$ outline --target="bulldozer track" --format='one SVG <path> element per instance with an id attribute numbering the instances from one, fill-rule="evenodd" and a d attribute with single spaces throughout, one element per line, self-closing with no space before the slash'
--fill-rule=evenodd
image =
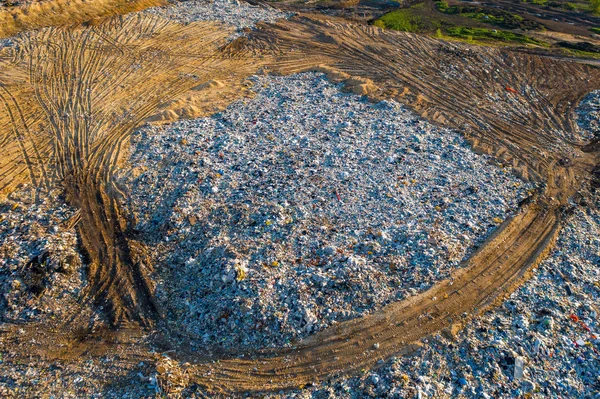
<path id="1" fill-rule="evenodd" d="M 73 221 L 89 260 L 88 287 L 84 299 L 102 307 L 109 323 L 116 331 L 80 333 L 84 322 L 75 315 L 68 324 L 8 326 L 0 334 L 0 348 L 17 343 L 28 349 L 26 354 L 51 359 L 75 359 L 78 355 L 99 356 L 118 345 L 123 360 L 154 359 L 148 344 L 126 343 L 130 337 L 143 335 L 144 328 L 155 327 L 160 343 L 184 366 L 190 381 L 210 391 L 233 392 L 276 390 L 298 387 L 337 375 L 350 374 L 375 365 L 378 360 L 415 351 L 421 339 L 451 327 L 467 323 L 469 318 L 498 303 L 527 278 L 551 247 L 560 229 L 563 209 L 598 163 L 598 153 L 581 151 L 586 143 L 572 142 L 566 137 L 576 129 L 572 109 L 587 92 L 600 86 L 600 72 L 592 67 L 490 48 L 480 48 L 326 19 L 321 16 L 301 15 L 273 24 L 265 24 L 247 36 L 228 43 L 231 28 L 213 23 L 191 23 L 185 26 L 150 15 L 130 14 L 87 26 L 64 28 L 57 27 L 24 33 L 15 38 L 18 50 L 0 50 L 0 142 L 6 150 L 0 159 L 0 194 L 7 194 L 26 181 L 42 189 L 52 181 L 63 183 L 69 202 L 80 210 Z M 259 350 L 253 353 L 212 355 L 186 352 L 161 323 L 163 316 L 155 302 L 146 247 L 131 236 L 128 217 L 118 203 L 126 194 L 115 182 L 132 131 L 167 108 L 170 101 L 211 80 L 222 80 L 236 88 L 263 67 L 281 75 L 317 69 L 374 100 L 395 99 L 441 125 L 461 130 L 476 150 L 490 154 L 528 179 L 544 183 L 533 199 L 508 220 L 448 280 L 440 281 L 428 290 L 359 319 L 339 323 L 287 349 Z M 232 97 L 215 98 L 214 103 L 224 108 Z M 558 164 L 566 153 L 572 159 L 565 167 Z"/>

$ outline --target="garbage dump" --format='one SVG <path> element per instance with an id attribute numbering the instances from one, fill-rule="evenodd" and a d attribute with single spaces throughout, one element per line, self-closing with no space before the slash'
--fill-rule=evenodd
<path id="1" fill-rule="evenodd" d="M 534 187 L 517 179 L 507 170 L 494 165 L 489 157 L 474 154 L 459 133 L 435 127 L 392 100 L 374 104 L 359 95 L 341 93 L 340 86 L 329 83 L 322 74 L 306 73 L 287 77 L 257 76 L 252 79 L 257 96 L 232 103 L 225 111 L 208 118 L 180 121 L 167 126 L 146 126 L 133 135 L 130 162 L 135 168 L 121 179 L 131 194 L 126 205 L 136 218 L 135 229 L 154 248 L 158 299 L 187 334 L 196 338 L 192 345 L 227 349 L 290 346 L 292 342 L 337 322 L 354 318 L 421 291 L 450 274 L 499 224 L 518 208 L 518 202 L 529 195 Z"/>
<path id="2" fill-rule="evenodd" d="M 578 118 L 577 120 L 583 140 L 590 140 L 596 137 L 596 138 L 600 136 L 600 90 L 596 90 L 588 94 L 581 102 L 576 110 Z"/>
<path id="3" fill-rule="evenodd" d="M 65 204 L 61 188 L 54 188 L 44 194 L 43 199 L 37 198 L 39 193 L 32 185 L 25 185 L 0 204 L 0 283 L 2 295 L 0 299 L 0 311 L 5 320 L 34 321 L 47 317 L 58 318 L 71 313 L 72 306 L 77 306 L 81 291 L 85 285 L 85 279 L 81 256 L 77 250 L 77 237 L 74 225 L 77 220 L 78 215 L 75 209 Z"/>
<path id="4" fill-rule="evenodd" d="M 282 12 L 274 8 L 252 5 L 242 1 L 234 0 L 202 0 L 198 1 L 176 1 L 166 7 L 156 7 L 145 10 L 144 12 L 170 19 L 177 22 L 188 23 L 196 21 L 212 21 L 232 25 L 239 31 L 231 37 L 234 38 L 242 34 L 243 29 L 253 28 L 259 22 L 273 22 L 279 19 L 288 17 L 290 14 Z"/>
<path id="5" fill-rule="evenodd" d="M 471 320 L 467 326 L 454 337 L 436 336 L 424 341 L 421 350 L 412 357 L 395 358 L 380 363 L 379 367 L 358 377 L 334 379 L 322 385 L 291 393 L 269 395 L 268 398 L 353 398 L 357 397 L 390 398 L 430 398 L 449 397 L 501 399 L 516 398 L 594 398 L 599 394 L 600 344 L 599 304 L 600 296 L 600 198 L 596 196 L 592 207 L 579 209 L 570 217 L 557 242 L 556 248 L 540 266 L 535 275 L 505 301 L 503 305 Z M 567 281 L 573 288 L 572 295 L 567 295 L 564 288 Z"/>

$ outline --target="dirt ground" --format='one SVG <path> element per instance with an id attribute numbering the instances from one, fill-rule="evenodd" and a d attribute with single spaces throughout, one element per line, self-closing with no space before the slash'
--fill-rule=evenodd
<path id="1" fill-rule="evenodd" d="M 0 141 L 4 150 L 0 159 L 0 191 L 4 196 L 26 182 L 42 189 L 51 182 L 63 184 L 69 203 L 80 210 L 75 226 L 89 264 L 87 302 L 102 309 L 105 324 L 91 325 L 76 314 L 68 321 L 50 321 L 29 325 L 4 325 L 0 341 L 0 349 L 18 358 L 77 362 L 118 350 L 122 363 L 147 362 L 154 364 L 165 385 L 175 392 L 195 383 L 209 392 L 249 392 L 292 388 L 372 367 L 382 358 L 413 352 L 419 339 L 441 331 L 455 331 L 474 315 L 494 305 L 522 283 L 551 248 L 561 226 L 562 214 L 599 162 L 598 148 L 568 138 L 575 127 L 573 108 L 588 91 L 600 88 L 600 71 L 592 67 L 504 50 L 447 42 L 413 34 L 393 32 L 315 14 L 301 14 L 274 24 L 267 24 L 229 43 L 230 27 L 198 21 L 183 25 L 145 14 L 129 14 L 69 27 L 54 27 L 24 32 L 12 39 L 17 45 L 0 49 Z M 518 215 L 506 221 L 449 281 L 441 281 L 427 291 L 361 319 L 341 323 L 298 343 L 294 348 L 245 354 L 202 354 L 185 352 L 185 339 L 174 332 L 155 303 L 146 246 L 129 230 L 130 218 L 118 206 L 122 191 L 113 177 L 123 163 L 127 140 L 134 129 L 146 122 L 209 114 L 248 93 L 240 89 L 245 78 L 260 71 L 285 74 L 313 70 L 324 71 L 332 81 L 344 82 L 347 89 L 376 100 L 393 98 L 440 125 L 461 129 L 475 150 L 488 153 L 523 177 L 543 184 L 543 188 L 522 205 Z M 164 348 L 173 360 L 157 360 L 151 348 Z M 212 101 L 186 101 L 186 96 L 200 92 Z"/>

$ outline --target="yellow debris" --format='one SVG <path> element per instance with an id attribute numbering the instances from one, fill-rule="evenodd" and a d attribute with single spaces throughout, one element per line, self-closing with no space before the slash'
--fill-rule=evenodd
<path id="1" fill-rule="evenodd" d="M 246 269 L 242 267 L 236 267 L 236 279 L 238 282 L 244 280 L 246 276 Z"/>

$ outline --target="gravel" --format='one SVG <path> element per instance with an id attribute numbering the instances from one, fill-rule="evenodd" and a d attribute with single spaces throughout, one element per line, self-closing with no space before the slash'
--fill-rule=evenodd
<path id="1" fill-rule="evenodd" d="M 503 169 L 492 165 L 489 157 L 475 155 L 458 133 L 434 127 L 393 101 L 374 104 L 359 96 L 343 93 L 320 74 L 308 73 L 285 77 L 262 76 L 253 78 L 256 98 L 236 102 L 214 117 L 178 122 L 168 126 L 143 128 L 133 136 L 130 161 L 135 171 L 122 179 L 131 192 L 127 205 L 136 218 L 136 227 L 154 247 L 158 298 L 170 312 L 169 317 L 200 345 L 231 349 L 284 346 L 336 322 L 354 318 L 427 288 L 450 273 L 510 212 L 531 188 Z"/>

